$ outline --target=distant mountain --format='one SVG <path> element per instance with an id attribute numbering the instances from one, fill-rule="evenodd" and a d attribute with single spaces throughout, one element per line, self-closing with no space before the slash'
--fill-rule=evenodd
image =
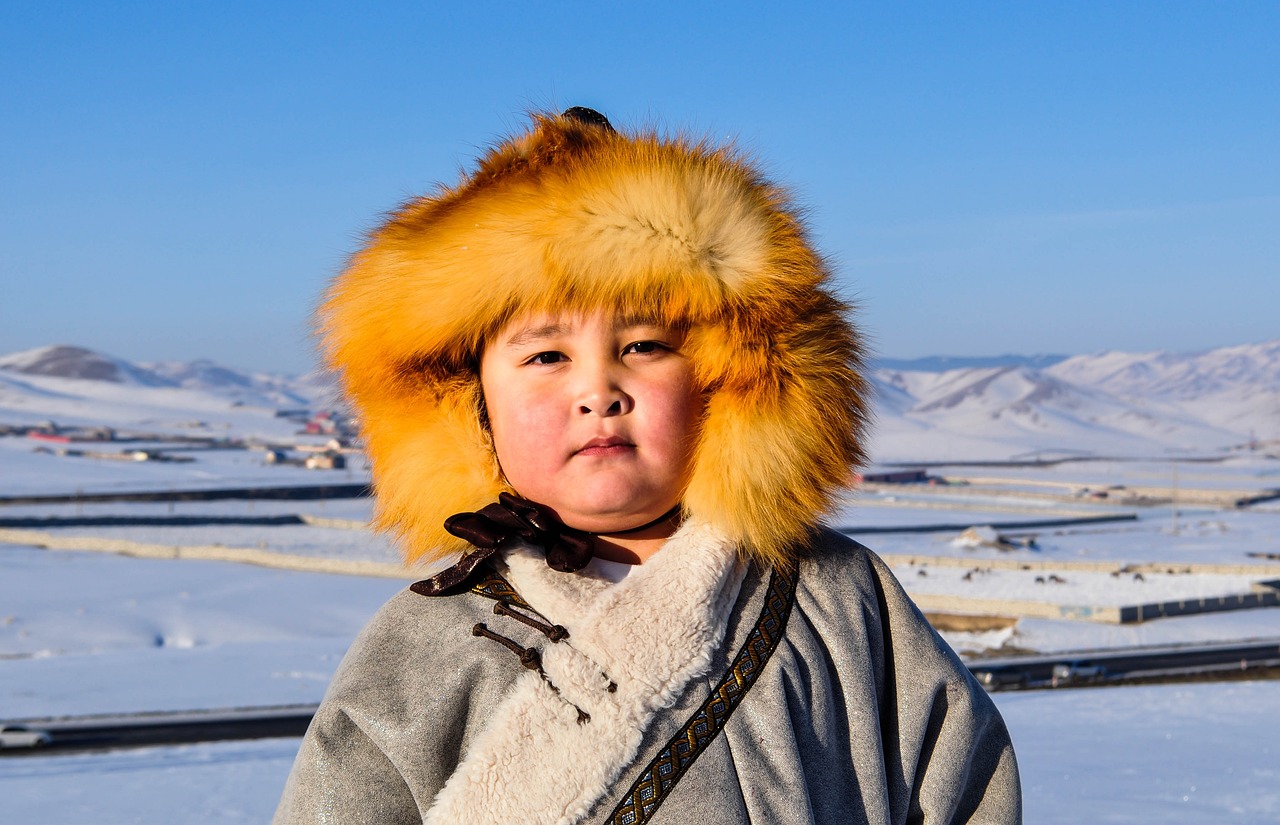
<path id="1" fill-rule="evenodd" d="M 1280 340 L 1262 343 L 1234 346 L 1181 355 L 1160 351 L 1141 353 L 1108 352 L 1070 357 L 1052 366 L 1047 372 L 1074 383 L 1091 385 L 1121 396 L 1149 396 L 1187 400 L 1213 395 L 1242 387 L 1280 389 Z"/>
<path id="2" fill-rule="evenodd" d="M 1045 354 L 1026 356 L 1008 354 L 999 356 L 979 357 L 949 356 L 931 356 L 913 359 L 898 359 L 880 358 L 872 360 L 871 366 L 873 370 L 944 372 L 958 369 L 1019 366 L 1035 369 L 1043 369 L 1067 360 L 1070 356 L 1065 355 Z"/>
<path id="3" fill-rule="evenodd" d="M 124 360 L 92 351 L 81 347 L 65 345 L 55 345 L 46 347 L 0 356 L 0 369 L 25 375 L 101 381 L 157 387 L 174 385 L 171 381 L 147 369 Z"/>
<path id="4" fill-rule="evenodd" d="M 1091 386 L 1134 404 L 1162 404 L 1209 423 L 1247 437 L 1280 440 L 1280 340 L 1228 347 L 1180 355 L 1161 351 L 1139 354 L 1111 352 L 1073 357 L 1050 368 L 1046 372 L 1074 384 Z"/>
<path id="5" fill-rule="evenodd" d="M 1185 451 L 1218 452 L 1253 440 L 1280 445 L 1280 344 L 1280 340 L 1187 354 L 1107 352 L 1069 357 L 1052 355 L 885 360 L 868 377 L 875 395 L 875 425 L 869 451 L 877 461 L 992 459 L 1034 454 L 1156 456 Z M 144 415 L 210 417 L 216 409 L 273 415 L 275 408 L 331 408 L 337 404 L 334 382 L 322 372 L 296 377 L 239 371 L 210 361 L 135 363 L 80 347 L 53 346 L 0 357 L 0 422 L 49 418 L 126 422 Z"/>
<path id="6" fill-rule="evenodd" d="M 223 398 L 236 403 L 266 407 L 307 407 L 323 403 L 331 403 L 334 395 L 331 383 L 321 376 L 310 375 L 299 378 L 263 373 L 246 373 L 208 361 L 136 363 L 77 346 L 55 345 L 7 355 L 0 356 L 0 371 L 27 376 L 101 382 L 138 387 L 185 389 Z"/>
<path id="7" fill-rule="evenodd" d="M 290 407 L 305 407 L 313 404 L 318 396 L 327 393 L 328 387 L 316 387 L 306 380 L 266 373 L 245 373 L 204 359 L 190 362 L 157 362 L 144 364 L 145 368 L 176 386 L 203 391 L 250 403 Z"/>
<path id="8" fill-rule="evenodd" d="M 1110 352 L 1059 359 L 1040 369 L 1014 363 L 943 370 L 879 368 L 872 376 L 877 393 L 877 425 L 873 451 L 882 461 L 988 457 L 1003 449 L 1034 453 L 1090 452 L 1117 455 L 1160 455 L 1175 451 L 1215 451 L 1257 440 L 1280 443 L 1280 341 L 1185 354 L 1158 352 L 1139 354 Z M 921 359 L 936 366 L 946 359 Z"/>

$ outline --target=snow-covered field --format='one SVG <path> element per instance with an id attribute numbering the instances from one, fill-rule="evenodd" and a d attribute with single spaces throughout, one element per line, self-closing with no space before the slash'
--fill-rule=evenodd
<path id="1" fill-rule="evenodd" d="M 1030 825 L 1075 825 L 1079 823 L 1256 824 L 1280 820 L 1280 682 L 1209 684 L 1004 694 L 995 697 L 1014 738 L 1022 774 L 1025 820 Z M 297 740 L 275 739 L 129 751 L 110 754 L 0 760 L 0 788 L 4 789 L 6 821 L 21 825 L 132 825 L 136 823 L 263 823 L 270 819 L 296 749 Z"/>
<path id="2" fill-rule="evenodd" d="M 26 438 L 0 438 L 0 461 L 5 469 L 5 479 L 0 484 L 0 495 L 102 494 L 152 490 L 186 490 L 257 485 L 284 486 L 299 484 L 345 484 L 368 480 L 362 457 L 357 456 L 344 471 L 316 472 L 293 466 L 274 466 L 266 464 L 261 450 L 212 450 L 185 453 L 197 459 L 189 463 L 108 460 L 88 457 L 62 456 L 46 451 L 37 451 L 39 446 Z M 265 431 L 286 430 L 275 419 L 264 419 L 252 423 L 263 425 Z M 75 447 L 121 450 L 127 445 L 118 444 L 80 444 Z M 304 442 L 323 443 L 324 439 L 312 436 L 298 439 Z M 0 518 L 8 514 L 7 509 L 0 512 Z M 287 437 L 281 431 L 274 438 Z"/>
<path id="3" fill-rule="evenodd" d="M 884 387 L 876 455 L 881 461 L 1106 453 L 1127 457 L 1036 466 L 937 466 L 928 470 L 948 484 L 867 487 L 831 519 L 888 560 L 909 591 L 922 599 L 964 599 L 1006 604 L 1121 606 L 1238 594 L 1280 577 L 1280 501 L 1234 510 L 1222 502 L 1280 487 L 1280 461 L 1261 449 L 1223 451 L 1249 436 L 1275 438 L 1277 381 L 1268 371 L 1276 343 L 1187 357 L 1095 355 L 1045 368 L 878 376 Z M 372 514 L 369 500 L 18 504 L 0 506 L 0 720 L 94 713 L 239 707 L 317 702 L 352 637 L 381 603 L 423 571 L 379 578 L 278 569 L 214 560 L 219 546 L 316 564 L 334 559 L 388 563 L 396 557 L 390 541 L 361 527 Z M 1280 682 L 1260 681 L 995 694 L 1019 749 L 1029 823 L 1280 821 Z M 0 758 L 0 823 L 266 822 L 283 783 L 297 740 L 267 740 L 85 755 Z M 116 372 L 117 383 L 24 373 L 11 368 L 51 362 L 48 353 L 0 358 L 0 425 L 106 425 L 160 434 L 236 437 L 319 445 L 324 437 L 297 435 L 298 423 L 276 416 L 272 405 L 296 405 L 324 395 L 319 385 L 225 374 L 212 365 L 136 365 L 61 352 L 77 370 Z M 129 462 L 59 455 L 22 436 L 0 437 L 0 496 L 185 489 L 234 486 L 363 483 L 369 475 L 357 455 L 346 470 L 322 472 L 265 464 L 261 450 L 227 449 L 194 452 L 190 463 Z M 1121 625 L 1010 614 L 1003 628 L 945 633 L 966 656 L 1182 642 L 1280 638 L 1280 608 L 1258 608 Z M 1036 527 L 1026 522 L 1127 514 L 1132 520 Z M 153 557 L 193 546 L 206 550 L 201 560 Z M 1184 442 L 1204 461 L 1172 460 L 1168 450 Z M 248 524 L 267 516 L 305 516 L 306 524 Z M 1267 386 L 1243 396 L 1234 377 Z M 239 519 L 241 524 L 199 523 L 204 518 Z"/>
<path id="4" fill-rule="evenodd" d="M 154 560 L 9 547 L 0 556 L 5 611 L 0 621 L 0 704 L 8 719 L 70 714 L 316 702 L 350 639 L 372 611 L 404 583 L 390 580 L 276 571 L 225 563 Z M 1280 682 L 1229 683 L 994 694 L 1016 741 L 1029 823 L 1140 822 L 1190 823 L 1280 821 Z M 130 823 L 254 823 L 268 820 L 289 768 L 298 740 L 265 740 L 95 754 L 0 759 L 5 822 L 112 825 Z M 1236 634 L 1264 628 L 1263 622 L 1240 627 L 1241 614 L 1219 630 Z M 1280 620 L 1269 625 L 1280 636 Z"/>

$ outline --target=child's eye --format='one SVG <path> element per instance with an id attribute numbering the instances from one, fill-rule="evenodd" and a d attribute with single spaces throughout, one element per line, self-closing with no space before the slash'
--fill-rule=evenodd
<path id="1" fill-rule="evenodd" d="M 539 352 L 530 358 L 526 363 L 530 364 L 547 365 L 558 363 L 566 359 L 566 356 L 562 353 L 557 351 Z"/>
<path id="2" fill-rule="evenodd" d="M 655 341 L 639 341 L 630 344 L 624 348 L 623 354 L 650 354 L 666 349 L 662 343 Z"/>

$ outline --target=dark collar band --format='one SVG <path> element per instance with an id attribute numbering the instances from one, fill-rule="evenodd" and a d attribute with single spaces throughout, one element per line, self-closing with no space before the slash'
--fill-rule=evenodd
<path id="1" fill-rule="evenodd" d="M 637 533 L 659 524 L 663 522 L 674 518 L 679 515 L 682 505 L 677 504 L 667 512 L 655 519 L 639 526 L 617 531 L 589 533 L 592 536 L 620 536 Z"/>

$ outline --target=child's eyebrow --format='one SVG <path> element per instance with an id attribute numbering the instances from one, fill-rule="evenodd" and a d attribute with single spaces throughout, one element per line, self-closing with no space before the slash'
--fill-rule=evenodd
<path id="1" fill-rule="evenodd" d="M 560 323 L 552 323 L 523 329 L 512 336 L 503 343 L 503 348 L 517 349 L 559 336 L 572 333 L 574 328 L 572 324 Z M 669 326 L 650 316 L 626 316 L 617 319 L 612 328 L 618 331 L 636 328 L 654 328 L 671 329 Z"/>
<path id="2" fill-rule="evenodd" d="M 638 327 L 659 327 L 666 328 L 669 326 L 663 323 L 651 316 L 623 316 L 616 321 L 615 325 L 615 329 L 628 329 Z"/>
<path id="3" fill-rule="evenodd" d="M 517 333 L 507 340 L 503 346 L 507 348 L 519 348 L 537 342 L 565 334 L 571 328 L 562 324 L 549 324 L 541 326 L 526 328 Z"/>

